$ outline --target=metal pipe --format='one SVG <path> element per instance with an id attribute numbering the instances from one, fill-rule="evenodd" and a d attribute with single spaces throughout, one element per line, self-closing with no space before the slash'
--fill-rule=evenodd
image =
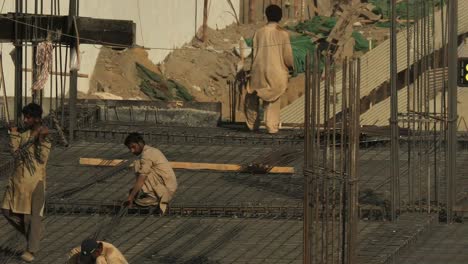
<path id="1" fill-rule="evenodd" d="M 69 104 L 69 143 L 73 142 L 74 132 L 76 120 L 77 113 L 76 112 L 77 88 L 78 70 L 74 68 L 70 68 L 70 77 Z M 70 0 L 69 15 L 68 22 L 68 26 L 69 34 L 73 29 L 73 19 L 78 13 L 77 7 L 78 3 L 78 0 Z M 70 55 L 72 52 L 72 50 L 76 48 L 76 44 L 72 39 L 70 46 Z M 76 56 L 80 56 L 77 53 Z"/>
<path id="2" fill-rule="evenodd" d="M 391 208 L 391 220 L 395 222 L 397 211 L 399 208 L 397 193 L 398 186 L 397 186 L 399 174 L 399 141 L 398 118 L 398 105 L 397 80 L 397 54 L 396 29 L 397 25 L 396 6 L 396 0 L 391 0 L 391 48 L 390 53 L 391 61 L 390 74 L 391 78 L 390 82 L 391 88 L 391 115 L 390 119 L 391 131 L 391 193 L 392 197 Z"/>
<path id="3" fill-rule="evenodd" d="M 448 26 L 448 85 L 448 151 L 447 160 L 448 164 L 447 191 L 447 222 L 450 223 L 453 221 L 453 208 L 455 200 L 456 184 L 456 170 L 457 136 L 457 88 L 457 63 L 458 37 L 457 33 L 458 25 L 458 1 L 448 1 L 448 17 L 449 21 Z"/>

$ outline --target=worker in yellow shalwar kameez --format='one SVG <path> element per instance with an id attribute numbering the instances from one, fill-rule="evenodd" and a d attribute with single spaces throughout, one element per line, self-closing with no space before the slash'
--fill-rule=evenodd
<path id="1" fill-rule="evenodd" d="M 11 127 L 9 131 L 10 135 L 10 146 L 15 160 L 15 165 L 14 172 L 9 179 L 9 182 L 4 195 L 1 207 L 3 214 L 11 225 L 27 237 L 27 248 L 20 257 L 25 261 L 30 262 L 34 260 L 34 255 L 39 249 L 39 245 L 43 231 L 42 220 L 45 198 L 46 165 L 48 160 L 51 144 L 48 138 L 48 128 L 42 125 L 42 108 L 34 102 L 25 106 L 22 110 L 26 131 L 20 133 L 16 127 Z"/>
<path id="2" fill-rule="evenodd" d="M 289 33 L 278 24 L 282 17 L 282 11 L 280 7 L 276 5 L 271 5 L 266 8 L 265 13 L 269 23 L 256 31 L 253 38 L 253 57 L 249 83 L 247 85 L 247 93 L 245 99 L 245 106 L 244 111 L 248 128 L 253 131 L 258 129 L 260 121 L 259 118 L 259 99 L 262 99 L 264 110 L 264 120 L 268 133 L 273 134 L 278 132 L 280 121 L 280 98 L 285 92 L 288 85 L 289 69 L 293 68 L 294 62 Z"/>

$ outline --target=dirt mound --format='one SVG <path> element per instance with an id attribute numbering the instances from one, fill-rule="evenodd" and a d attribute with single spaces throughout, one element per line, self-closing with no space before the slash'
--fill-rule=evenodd
<path id="1" fill-rule="evenodd" d="M 195 98 L 196 101 L 205 102 L 222 102 L 223 106 L 223 117 L 229 113 L 229 95 L 228 80 L 233 80 L 236 74 L 236 66 L 239 59 L 233 52 L 235 45 L 238 45 L 240 37 L 251 38 L 256 30 L 263 24 L 256 25 L 232 25 L 222 30 L 218 30 L 208 29 L 208 40 L 204 43 L 195 38 L 193 41 L 181 49 L 176 50 L 169 55 L 161 66 L 161 70 L 166 77 L 177 81 L 186 87 Z"/>
<path id="2" fill-rule="evenodd" d="M 150 99 L 140 90 L 139 86 L 141 81 L 137 73 L 136 62 L 155 72 L 160 73 L 159 68 L 149 60 L 147 52 L 141 48 L 137 48 L 127 49 L 123 51 L 118 51 L 108 48 L 101 48 L 101 49 L 96 62 L 95 68 L 91 77 L 88 96 L 92 96 L 94 95 L 101 98 L 107 94 L 111 94 L 124 99 Z"/>

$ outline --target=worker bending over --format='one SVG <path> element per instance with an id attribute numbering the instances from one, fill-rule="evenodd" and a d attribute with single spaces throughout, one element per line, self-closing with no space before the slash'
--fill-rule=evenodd
<path id="1" fill-rule="evenodd" d="M 139 133 L 132 133 L 127 136 L 124 143 L 134 155 L 139 156 L 139 159 L 135 161 L 134 166 L 136 177 L 136 181 L 128 197 L 127 203 L 130 207 L 134 203 L 140 206 L 159 206 L 162 213 L 165 213 L 169 202 L 173 197 L 177 188 L 177 182 L 175 174 L 169 162 L 161 151 L 156 148 L 146 145 L 144 140 Z"/>
<path id="2" fill-rule="evenodd" d="M 77 247 L 71 250 L 67 264 L 129 264 L 125 258 L 121 252 L 114 246 L 112 244 L 92 239 L 87 239 L 82 242 L 81 247 Z"/>
<path id="3" fill-rule="evenodd" d="M 293 68 L 293 55 L 288 32 L 282 28 L 278 23 L 282 17 L 282 11 L 280 7 L 276 5 L 271 5 L 266 8 L 265 13 L 269 23 L 256 31 L 253 38 L 253 57 L 249 84 L 247 86 L 247 93 L 245 99 L 245 115 L 248 128 L 253 131 L 258 130 L 259 124 L 259 99 L 262 99 L 264 110 L 264 119 L 268 133 L 273 134 L 278 132 L 280 121 L 280 98 L 287 89 L 289 74 L 289 68 Z"/>
<path id="4" fill-rule="evenodd" d="M 27 241 L 27 247 L 21 256 L 24 261 L 29 262 L 34 261 L 34 255 L 39 249 L 39 243 L 43 234 L 42 219 L 44 209 L 45 193 L 46 166 L 51 146 L 48 136 L 49 131 L 46 126 L 42 126 L 42 107 L 36 104 L 32 103 L 25 106 L 22 111 L 23 115 L 23 121 L 26 128 L 25 132 L 19 132 L 17 127 L 12 126 L 9 130 L 10 138 L 10 147 L 13 154 L 15 164 L 13 174 L 11 175 L 3 197 L 2 208 L 2 213 L 11 225 L 25 236 Z"/>

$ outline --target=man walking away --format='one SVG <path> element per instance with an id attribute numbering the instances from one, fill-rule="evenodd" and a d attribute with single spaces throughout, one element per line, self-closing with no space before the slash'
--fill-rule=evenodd
<path id="1" fill-rule="evenodd" d="M 280 97 L 287 89 L 289 73 L 289 69 L 293 69 L 294 60 L 288 32 L 282 28 L 278 23 L 282 17 L 282 11 L 280 7 L 276 5 L 271 5 L 266 8 L 265 13 L 268 20 L 268 24 L 256 31 L 253 38 L 253 57 L 250 82 L 247 86 L 247 94 L 245 98 L 245 115 L 248 128 L 253 131 L 258 130 L 259 124 L 259 99 L 262 99 L 264 110 L 264 119 L 268 133 L 273 134 L 278 132 L 280 121 Z"/>
<path id="2" fill-rule="evenodd" d="M 146 145 L 142 136 L 138 133 L 132 133 L 127 136 L 124 143 L 134 155 L 139 156 L 139 159 L 134 164 L 136 178 L 136 182 L 131 190 L 126 203 L 130 206 L 134 203 L 140 206 L 159 206 L 162 213 L 165 213 L 169 202 L 173 197 L 177 188 L 177 182 L 175 174 L 169 162 L 161 151 L 156 148 Z"/>
<path id="3" fill-rule="evenodd" d="M 51 144 L 48 138 L 48 128 L 42 125 L 42 107 L 34 103 L 30 103 L 22 109 L 26 131 L 20 133 L 16 127 L 11 127 L 9 131 L 10 137 L 10 145 L 14 158 L 15 163 L 14 172 L 9 179 L 9 182 L 4 195 L 1 207 L 3 214 L 11 225 L 24 235 L 27 240 L 27 248 L 23 253 L 21 257 L 25 262 L 32 262 L 34 259 L 34 255 L 39 249 L 39 245 L 43 230 L 42 224 L 42 220 L 45 198 L 46 165 L 48 160 Z"/>

